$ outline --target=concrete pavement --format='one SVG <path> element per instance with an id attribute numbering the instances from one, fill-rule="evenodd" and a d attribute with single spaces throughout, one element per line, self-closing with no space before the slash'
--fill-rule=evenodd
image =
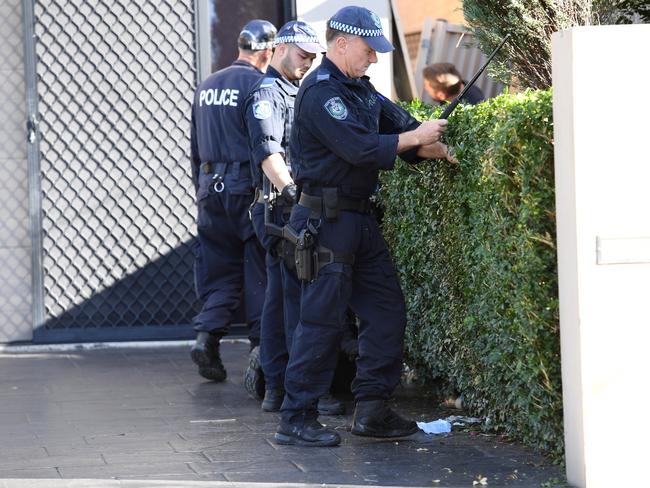
<path id="1" fill-rule="evenodd" d="M 0 488 L 28 487 L 83 488 L 162 486 L 241 488 L 336 486 L 473 487 L 482 480 L 489 486 L 538 487 L 563 486 L 563 470 L 530 450 L 496 436 L 457 432 L 442 437 L 418 434 L 406 440 L 390 441 L 357 437 L 348 433 L 352 404 L 348 398 L 348 416 L 320 418 L 341 431 L 343 444 L 334 448 L 305 448 L 277 445 L 272 441 L 279 415 L 262 412 L 258 401 L 249 398 L 241 385 L 249 347 L 245 341 L 225 341 L 221 351 L 229 375 L 226 382 L 218 384 L 200 379 L 189 357 L 189 345 L 85 349 L 7 348 L 0 352 Z M 393 403 L 401 413 L 426 422 L 460 412 L 439 407 L 439 402 L 422 387 L 399 387 Z"/>

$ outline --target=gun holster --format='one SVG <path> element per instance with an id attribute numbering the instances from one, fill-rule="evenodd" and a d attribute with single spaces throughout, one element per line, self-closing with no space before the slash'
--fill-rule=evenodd
<path id="1" fill-rule="evenodd" d="M 318 271 L 318 267 L 315 236 L 309 227 L 300 232 L 296 241 L 294 251 L 294 260 L 296 275 L 300 281 L 308 282 L 312 281 L 316 278 Z"/>
<path id="2" fill-rule="evenodd" d="M 283 254 L 287 266 L 291 269 L 295 268 L 296 275 L 300 281 L 306 282 L 310 282 L 316 279 L 320 270 L 324 267 L 332 263 L 337 262 L 352 265 L 355 259 L 354 254 L 335 253 L 330 249 L 323 246 L 319 246 L 317 242 L 317 230 L 310 224 L 297 235 L 292 230 L 286 231 L 286 241 L 284 241 Z M 290 229 L 287 225 L 284 229 Z"/>

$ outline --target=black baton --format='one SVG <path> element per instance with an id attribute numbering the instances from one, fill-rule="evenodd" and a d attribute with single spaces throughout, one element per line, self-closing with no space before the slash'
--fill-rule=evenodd
<path id="1" fill-rule="evenodd" d="M 510 36 L 508 33 L 501 42 L 491 54 L 487 60 L 470 81 L 466 84 L 464 88 L 461 92 L 444 110 L 438 119 L 447 119 L 450 114 L 451 114 L 470 87 L 471 88 L 478 78 L 489 64 L 494 57 L 497 53 L 502 47 Z"/>

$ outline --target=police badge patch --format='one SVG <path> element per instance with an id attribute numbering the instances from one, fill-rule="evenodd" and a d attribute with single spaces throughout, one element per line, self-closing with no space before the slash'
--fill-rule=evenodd
<path id="1" fill-rule="evenodd" d="M 256 119 L 263 120 L 268 118 L 272 115 L 272 111 L 271 104 L 266 100 L 261 100 L 253 104 L 253 114 Z"/>
<path id="2" fill-rule="evenodd" d="M 371 12 L 371 17 L 373 21 L 373 22 L 378 29 L 382 29 L 381 20 L 374 12 Z"/>
<path id="3" fill-rule="evenodd" d="M 338 120 L 343 120 L 347 118 L 348 114 L 347 108 L 344 104 L 340 97 L 333 97 L 327 101 L 324 105 L 324 107 L 330 115 L 334 118 Z"/>

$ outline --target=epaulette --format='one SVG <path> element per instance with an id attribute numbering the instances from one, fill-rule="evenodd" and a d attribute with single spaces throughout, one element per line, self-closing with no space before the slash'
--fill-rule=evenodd
<path id="1" fill-rule="evenodd" d="M 317 75 L 317 82 L 325 81 L 329 79 L 330 77 L 330 73 L 327 71 L 320 71 L 320 69 Z"/>
<path id="2" fill-rule="evenodd" d="M 260 85 L 260 88 L 266 88 L 272 86 L 275 82 L 276 78 L 274 77 L 265 77 L 262 81 Z"/>

